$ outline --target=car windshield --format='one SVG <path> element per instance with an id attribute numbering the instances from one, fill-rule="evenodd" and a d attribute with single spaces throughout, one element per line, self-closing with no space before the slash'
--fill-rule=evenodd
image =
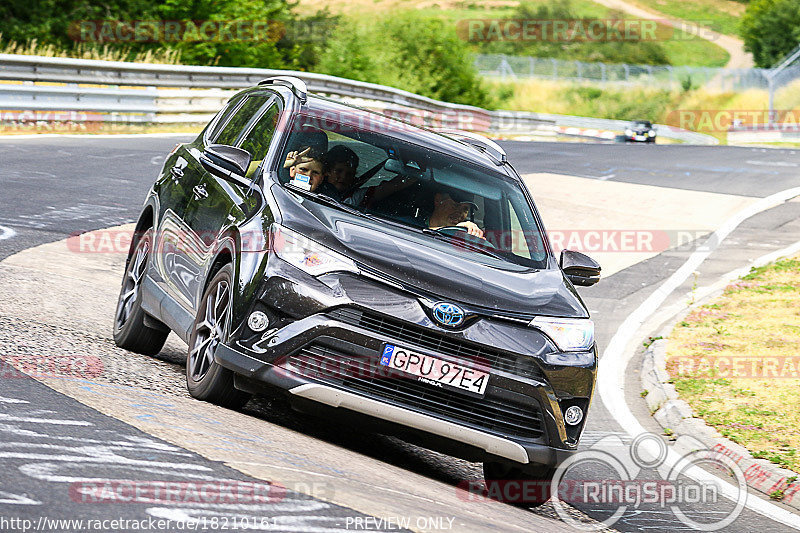
<path id="1" fill-rule="evenodd" d="M 629 125 L 633 128 L 647 128 L 651 127 L 651 123 L 646 121 L 635 121 L 637 122 L 633 122 Z"/>
<path id="2" fill-rule="evenodd" d="M 510 263 L 530 268 L 546 268 L 547 256 L 542 235 L 531 206 L 517 181 L 496 171 L 404 140 L 387 132 L 324 121 L 300 115 L 281 159 L 279 178 L 286 187 L 303 192 L 312 199 L 424 235 L 431 239 L 458 245 L 449 247 L 476 260 Z"/>

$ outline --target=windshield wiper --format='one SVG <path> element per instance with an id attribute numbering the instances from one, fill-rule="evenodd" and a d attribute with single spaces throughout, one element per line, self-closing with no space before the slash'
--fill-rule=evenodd
<path id="1" fill-rule="evenodd" d="M 505 261 L 508 259 L 476 243 L 471 242 L 456 236 L 443 233 L 437 229 L 427 228 L 419 228 L 424 234 L 433 236 L 433 237 L 463 246 L 471 251 L 479 252 L 497 259 Z"/>

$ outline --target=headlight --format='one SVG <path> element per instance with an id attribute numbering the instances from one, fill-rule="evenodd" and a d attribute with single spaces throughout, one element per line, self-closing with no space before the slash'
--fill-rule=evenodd
<path id="1" fill-rule="evenodd" d="M 528 324 L 538 329 L 547 335 L 556 345 L 561 352 L 587 351 L 594 345 L 594 325 L 592 320 L 588 319 L 578 319 L 543 317 L 536 317 Z"/>
<path id="2" fill-rule="evenodd" d="M 271 248 L 279 258 L 313 276 L 318 276 L 329 272 L 344 271 L 359 273 L 358 268 L 352 260 L 336 252 L 325 247 L 298 233 L 288 229 L 278 224 L 273 224 L 271 232 Z"/>
<path id="3" fill-rule="evenodd" d="M 648 133 L 648 134 L 650 137 L 654 137 L 656 134 L 655 130 L 650 130 Z"/>
<path id="4" fill-rule="evenodd" d="M 630 129 L 626 129 L 625 131 L 625 135 L 630 136 L 634 135 L 633 134 L 633 131 Z"/>

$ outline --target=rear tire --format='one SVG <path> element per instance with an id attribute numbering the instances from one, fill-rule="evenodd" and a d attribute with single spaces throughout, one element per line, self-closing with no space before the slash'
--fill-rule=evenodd
<path id="1" fill-rule="evenodd" d="M 148 230 L 139 239 L 126 267 L 118 300 L 114 324 L 113 337 L 116 345 L 130 351 L 147 355 L 155 355 L 161 350 L 170 332 L 151 328 L 145 325 L 145 313 L 141 306 L 142 294 L 142 285 L 152 248 L 153 234 L 152 230 Z"/>
<path id="2" fill-rule="evenodd" d="M 489 496 L 506 503 L 525 508 L 538 507 L 549 501 L 550 483 L 556 472 L 556 468 L 541 464 L 525 465 L 525 467 L 519 467 L 503 462 L 488 461 L 483 463 L 484 480 Z M 537 487 L 520 488 L 519 483 L 534 483 Z"/>
<path id="3" fill-rule="evenodd" d="M 251 395 L 235 388 L 233 372 L 219 365 L 214 359 L 214 351 L 219 344 L 227 340 L 228 324 L 230 314 L 233 268 L 228 264 L 219 269 L 204 291 L 189 341 L 189 352 L 186 364 L 186 376 L 188 392 L 195 398 L 229 408 L 240 408 L 249 401 Z"/>

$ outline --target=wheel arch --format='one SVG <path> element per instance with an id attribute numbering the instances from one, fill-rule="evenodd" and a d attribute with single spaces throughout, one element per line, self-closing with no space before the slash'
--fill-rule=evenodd
<path id="1" fill-rule="evenodd" d="M 126 267 L 130 260 L 141 235 L 150 228 L 154 228 L 155 224 L 155 210 L 152 204 L 147 203 L 140 214 L 133 232 L 126 260 Z"/>
<path id="2" fill-rule="evenodd" d="M 266 246 L 268 235 L 254 236 L 250 234 L 255 231 L 253 227 L 241 227 L 232 225 L 221 232 L 214 249 L 203 285 L 202 292 L 206 290 L 210 281 L 223 266 L 230 263 L 232 268 L 232 293 L 231 332 L 236 331 L 249 312 L 266 265 L 268 253 Z M 260 243 L 255 249 L 250 249 L 254 242 Z"/>

